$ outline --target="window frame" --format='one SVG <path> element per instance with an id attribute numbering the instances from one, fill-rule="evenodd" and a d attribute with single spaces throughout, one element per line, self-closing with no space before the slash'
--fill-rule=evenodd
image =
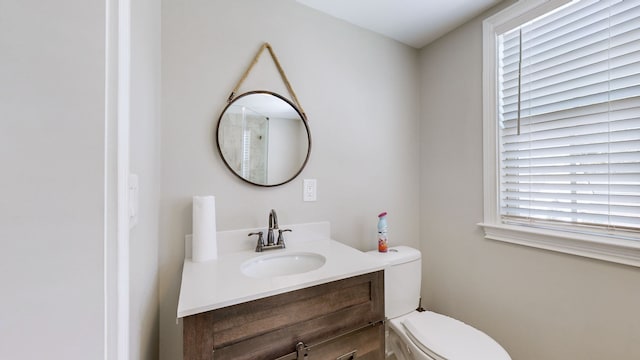
<path id="1" fill-rule="evenodd" d="M 483 154 L 484 220 L 479 225 L 484 228 L 485 239 L 495 240 L 596 259 L 633 266 L 640 267 L 640 235 L 630 233 L 628 237 L 604 233 L 600 234 L 547 229 L 522 225 L 509 225 L 502 222 L 500 215 L 500 207 L 499 171 L 500 162 L 498 122 L 497 120 L 498 92 L 497 78 L 498 70 L 497 43 L 498 35 L 573 1 L 569 0 L 522 0 L 483 21 Z"/>

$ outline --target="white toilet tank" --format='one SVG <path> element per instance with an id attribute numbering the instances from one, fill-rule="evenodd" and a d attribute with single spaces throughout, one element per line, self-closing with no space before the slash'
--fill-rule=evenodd
<path id="1" fill-rule="evenodd" d="M 369 251 L 368 253 L 375 257 L 385 265 L 384 274 L 385 302 L 385 316 L 390 319 L 412 312 L 417 308 L 419 304 L 421 284 L 421 255 L 420 251 L 410 247 L 404 246 L 390 247 L 387 253 L 381 253 L 377 251 Z"/>

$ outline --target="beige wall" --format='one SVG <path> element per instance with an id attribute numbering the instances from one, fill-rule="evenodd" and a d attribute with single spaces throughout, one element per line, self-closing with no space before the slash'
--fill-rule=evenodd
<path id="1" fill-rule="evenodd" d="M 419 52 L 298 5 L 294 0 L 162 1 L 162 53 L 159 48 L 159 4 L 150 1 L 133 3 L 131 169 L 140 176 L 141 223 L 131 231 L 131 359 L 181 359 L 181 327 L 174 324 L 185 234 L 191 232 L 191 195 L 211 194 L 217 197 L 219 230 L 265 226 L 269 208 L 277 209 L 282 223 L 329 220 L 336 239 L 362 250 L 373 249 L 376 213 L 390 211 L 391 243 L 420 247 L 424 255 L 423 305 L 460 319 L 487 332 L 509 350 L 514 360 L 541 359 L 640 359 L 640 271 L 635 268 L 485 240 L 476 224 L 482 219 L 481 19 L 473 20 Z M 101 359 L 104 348 L 104 96 L 104 2 L 68 1 L 47 4 L 0 1 L 0 161 L 2 165 L 0 219 L 1 284 L 0 358 Z M 314 144 L 308 168 L 292 183 L 273 189 L 257 188 L 239 181 L 222 165 L 213 141 L 216 120 L 227 96 L 262 42 L 271 41 L 309 117 Z M 243 89 L 266 88 L 287 94 L 268 59 L 265 55 Z M 318 178 L 318 202 L 302 203 L 302 178 Z M 159 60 L 163 60 L 162 138 L 158 121 Z"/>
<path id="2" fill-rule="evenodd" d="M 0 359 L 104 359 L 106 348 L 109 359 L 116 359 L 116 238 L 115 234 L 116 118 L 117 38 L 117 17 L 110 16 L 110 44 L 105 41 L 106 4 L 116 14 L 116 1 L 67 1 L 54 2 L 0 1 L 0 162 L 2 169 L 0 180 L 0 284 Z M 131 32 L 131 170 L 140 176 L 140 222 L 130 233 L 130 322 L 130 359 L 158 359 L 158 245 L 160 52 L 160 5 L 155 0 L 133 1 Z M 105 106 L 105 73 L 109 80 L 109 110 Z M 108 309 L 105 313 L 105 277 L 107 282 Z M 109 322 L 107 338 L 105 343 L 105 314 Z M 109 259 L 108 272 L 105 276 L 105 258 Z M 112 63 L 106 69 L 105 54 Z M 108 188 L 105 204 L 105 183 Z"/>
<path id="3" fill-rule="evenodd" d="M 129 352 L 131 360 L 151 360 L 158 359 L 159 346 L 158 341 L 159 332 L 158 269 L 160 170 L 160 148 L 159 144 L 160 128 L 160 65 L 161 61 L 160 46 L 160 3 L 156 0 L 137 0 L 131 2 L 131 72 L 130 171 L 138 175 L 139 187 L 139 209 L 138 224 L 130 231 L 130 312 L 129 327 L 130 347 Z"/>
<path id="4" fill-rule="evenodd" d="M 451 32 L 420 51 L 421 95 L 421 233 L 424 267 L 423 294 L 426 307 L 462 320 L 487 332 L 506 348 L 514 360 L 591 359 L 640 359 L 640 269 L 483 239 L 483 231 L 476 224 L 483 220 L 482 151 L 482 30 L 480 17 Z"/>
<path id="5" fill-rule="evenodd" d="M 282 223 L 331 220 L 335 239 L 364 250 L 373 248 L 372 234 L 377 211 L 390 210 L 391 242 L 421 247 L 424 257 L 423 304 L 430 309 L 455 317 L 480 328 L 500 342 L 516 360 L 537 359 L 632 359 L 640 357 L 640 318 L 636 309 L 640 301 L 640 271 L 635 268 L 485 240 L 477 223 L 482 220 L 482 82 L 481 17 L 467 23 L 419 52 L 287 1 L 187 2 L 164 0 L 162 17 L 163 103 L 162 148 L 162 180 L 159 265 L 160 275 L 160 359 L 181 359 L 181 327 L 174 322 L 183 253 L 183 236 L 191 231 L 191 195 L 213 194 L 217 197 L 218 226 L 220 230 L 265 226 L 269 208 L 277 208 Z M 310 119 L 313 147 L 309 165 L 298 179 L 282 187 L 267 189 L 245 185 L 227 171 L 215 150 L 214 136 L 217 118 L 227 96 L 263 41 L 272 43 Z M 241 91 L 264 88 L 287 94 L 269 60 L 265 55 Z M 304 203 L 300 198 L 303 178 L 318 178 L 318 203 Z"/>
<path id="6" fill-rule="evenodd" d="M 0 306 L 0 359 L 101 359 L 105 351 L 104 335 L 104 265 L 105 107 L 105 1 L 66 0 L 54 2 L 0 1 Z"/>
<path id="7" fill-rule="evenodd" d="M 362 250 L 374 249 L 377 214 L 384 210 L 389 211 L 391 243 L 418 246 L 419 153 L 418 94 L 418 54 L 416 50 L 344 23 L 287 0 L 188 1 L 166 0 L 162 2 L 162 103 L 162 183 L 160 234 L 160 358 L 166 360 L 181 359 L 181 326 L 176 326 L 176 312 L 183 256 L 183 236 L 191 232 L 191 196 L 210 194 L 216 196 L 218 230 L 267 226 L 268 210 L 275 207 L 281 224 L 327 220 L 331 222 L 333 238 Z M 275 188 L 260 188 L 242 182 L 227 170 L 217 152 L 214 135 L 217 119 L 229 94 L 264 40 L 271 43 L 309 118 L 313 144 L 308 166 L 294 182 Z M 266 52 L 243 87 L 244 91 L 264 88 L 288 95 Z M 318 202 L 302 202 L 302 181 L 305 177 L 318 180 Z"/>

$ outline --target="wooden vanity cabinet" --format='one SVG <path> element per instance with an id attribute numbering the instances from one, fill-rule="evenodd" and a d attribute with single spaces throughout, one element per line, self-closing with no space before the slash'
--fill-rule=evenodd
<path id="1" fill-rule="evenodd" d="M 281 294 L 185 317 L 183 330 L 184 360 L 262 359 L 271 360 L 282 357 L 295 359 L 296 345 L 300 342 L 304 343 L 308 359 L 349 359 L 354 351 L 357 359 L 384 359 L 384 291 L 383 270 Z"/>

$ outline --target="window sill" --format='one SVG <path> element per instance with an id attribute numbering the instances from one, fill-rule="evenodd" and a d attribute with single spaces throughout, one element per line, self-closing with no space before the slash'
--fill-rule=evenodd
<path id="1" fill-rule="evenodd" d="M 590 235 L 511 225 L 480 223 L 485 232 L 485 238 L 500 241 L 585 257 L 633 266 L 640 267 L 640 241 L 623 239 L 612 237 Z"/>

